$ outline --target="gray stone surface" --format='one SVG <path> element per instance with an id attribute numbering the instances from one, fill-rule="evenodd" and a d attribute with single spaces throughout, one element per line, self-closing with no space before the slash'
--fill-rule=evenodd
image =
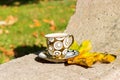
<path id="1" fill-rule="evenodd" d="M 7 63 L 0 65 L 0 80 L 120 80 L 120 56 L 119 51 L 120 53 L 120 34 L 119 36 L 120 30 L 120 9 L 119 4 L 120 6 L 120 0 L 78 0 L 77 2 L 76 11 L 74 15 L 72 16 L 68 25 L 65 32 L 73 34 L 76 40 L 80 43 L 84 40 L 88 39 L 92 41 L 93 47 L 93 51 L 96 51 L 111 52 L 117 55 L 117 58 L 113 63 L 109 64 L 104 64 L 98 63 L 92 66 L 94 67 L 90 68 L 86 68 L 79 66 L 75 65 L 71 65 L 67 66 L 63 63 L 57 64 L 59 63 L 48 63 L 36 57 L 38 56 L 34 54 L 30 54 L 20 58 L 15 59 Z"/>
<path id="2" fill-rule="evenodd" d="M 78 43 L 80 43 L 84 40 L 91 40 L 93 47 L 93 51 L 106 52 L 112 53 L 117 55 L 118 57 L 120 52 L 120 32 L 120 9 L 119 4 L 120 6 L 120 0 L 78 0 L 76 8 L 76 12 L 75 13 L 71 18 L 67 28 L 65 32 L 69 33 L 74 35 L 75 39 Z M 115 60 L 117 61 L 110 65 L 98 65 L 98 66 L 93 68 L 94 70 L 92 71 L 96 73 L 94 73 L 89 72 L 89 70 L 85 73 L 83 75 L 85 78 L 93 80 L 120 80 L 120 73 L 119 65 L 120 67 L 119 61 L 119 57 Z M 90 73 L 91 75 L 90 77 L 85 77 Z M 95 76 L 93 77 L 91 76 L 93 75 Z M 86 76 L 84 76 L 85 74 Z"/>
<path id="3" fill-rule="evenodd" d="M 120 62 L 119 64 L 120 58 L 117 59 L 114 63 L 108 64 L 102 64 L 98 63 L 94 65 L 93 64 L 93 68 L 86 68 L 79 66 L 75 65 L 71 65 L 67 66 L 63 63 L 48 63 L 38 58 L 37 60 L 37 55 L 33 54 L 31 54 L 24 56 L 25 57 L 15 59 L 7 63 L 0 65 L 0 80 L 120 80 L 118 77 L 120 77 L 120 73 L 119 75 L 120 69 Z M 115 65 L 117 66 L 114 66 Z"/>
<path id="4" fill-rule="evenodd" d="M 76 40 L 80 43 L 84 40 L 88 39 L 92 41 L 93 46 L 93 50 L 96 51 L 117 52 L 116 51 L 120 50 L 120 32 L 120 9 L 119 4 L 120 6 L 120 0 L 78 0 L 77 5 L 76 11 L 74 15 L 71 18 L 67 28 L 66 27 L 66 32 L 69 33 L 73 34 Z"/>
<path id="5" fill-rule="evenodd" d="M 74 66 L 68 66 L 68 67 L 66 66 L 62 63 L 58 64 L 54 63 L 55 64 L 51 63 L 44 63 L 43 60 L 35 59 L 38 57 L 34 54 L 29 54 L 31 55 L 27 55 L 21 58 L 18 58 L 7 63 L 0 65 L 0 80 L 75 80 L 79 79 L 80 74 L 79 73 L 81 72 L 76 73 L 77 68 L 79 68 L 79 67 L 72 65 Z M 73 70 L 70 68 L 75 67 Z M 85 78 L 80 78 L 83 79 Z"/>

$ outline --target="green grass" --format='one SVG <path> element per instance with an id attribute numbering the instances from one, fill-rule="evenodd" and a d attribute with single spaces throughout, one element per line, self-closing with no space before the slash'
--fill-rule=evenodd
<path id="1" fill-rule="evenodd" d="M 14 25 L 8 26 L 0 27 L 0 29 L 4 30 L 8 30 L 9 32 L 9 34 L 4 34 L 6 33 L 0 34 L 0 47 L 3 47 L 8 50 L 11 48 L 11 45 L 14 45 L 14 48 L 18 48 L 16 47 L 25 45 L 30 46 L 36 45 L 40 47 L 41 47 L 41 45 L 45 46 L 45 39 L 41 34 L 41 33 L 48 34 L 46 33 L 62 32 L 64 31 L 67 25 L 70 18 L 73 14 L 75 10 L 75 8 L 72 8 L 75 6 L 76 2 L 76 0 L 56 0 L 51 1 L 42 1 L 36 4 L 35 3 L 31 4 L 26 4 L 18 6 L 5 6 L 7 7 L 0 6 L 0 20 L 2 20 L 6 19 L 7 16 L 12 15 L 17 17 L 18 19 L 18 20 Z M 48 28 L 50 28 L 50 26 L 47 22 L 46 24 L 43 20 L 45 19 L 52 20 L 54 20 L 55 23 L 57 28 L 55 31 L 52 31 Z M 41 25 L 42 26 L 31 28 L 30 29 L 30 25 L 33 24 L 33 20 L 36 19 L 40 21 Z M 37 32 L 39 36 L 36 39 L 32 34 L 35 32 Z M 3 53 L 1 52 L 0 52 L 1 55 Z"/>

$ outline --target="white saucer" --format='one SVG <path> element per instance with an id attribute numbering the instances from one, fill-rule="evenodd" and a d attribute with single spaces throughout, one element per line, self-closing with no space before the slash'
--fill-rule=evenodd
<path id="1" fill-rule="evenodd" d="M 64 62 L 68 59 L 76 56 L 80 53 L 79 52 L 74 50 L 68 50 L 67 53 L 63 59 L 55 59 L 51 57 L 53 56 L 47 55 L 48 51 L 46 49 L 45 51 L 41 51 L 38 56 L 43 59 L 51 62 Z"/>

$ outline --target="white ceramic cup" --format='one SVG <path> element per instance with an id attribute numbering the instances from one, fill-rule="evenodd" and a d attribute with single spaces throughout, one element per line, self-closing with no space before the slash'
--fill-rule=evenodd
<path id="1" fill-rule="evenodd" d="M 64 58 L 65 54 L 66 56 L 67 51 L 72 44 L 74 40 L 73 35 L 72 35 L 65 33 L 53 33 L 51 34 L 46 34 L 45 36 L 47 40 L 47 45 L 48 55 L 53 56 L 51 57 L 59 59 Z"/>

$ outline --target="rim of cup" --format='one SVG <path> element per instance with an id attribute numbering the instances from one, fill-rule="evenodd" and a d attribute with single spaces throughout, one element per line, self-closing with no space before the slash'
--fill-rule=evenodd
<path id="1" fill-rule="evenodd" d="M 53 33 L 49 34 L 46 34 L 45 37 L 64 37 L 68 35 L 67 33 Z"/>

